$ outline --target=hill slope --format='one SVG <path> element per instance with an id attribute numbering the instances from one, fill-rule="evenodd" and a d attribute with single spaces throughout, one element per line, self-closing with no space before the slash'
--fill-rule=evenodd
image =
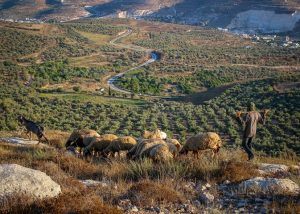
<path id="1" fill-rule="evenodd" d="M 241 0 L 228 0 L 230 1 L 218 0 L 213 2 L 205 0 L 177 0 L 173 1 L 167 0 L 160 1 L 154 0 L 90 0 L 86 1 L 54 0 L 49 1 L 45 0 L 27 0 L 23 1 L 17 0 L 12 1 L 4 0 L 0 0 L 0 17 L 13 19 L 36 18 L 47 20 L 52 19 L 56 19 L 62 21 L 70 20 L 91 15 L 98 17 L 107 16 L 123 18 L 142 18 L 146 19 L 197 25 L 216 27 L 229 28 L 232 30 L 237 30 L 249 32 L 259 32 L 264 33 L 285 32 L 290 31 L 297 35 L 299 28 L 300 13 L 295 11 L 300 10 L 300 2 L 296 0 L 287 1 L 281 0 L 255 0 L 251 1 Z"/>

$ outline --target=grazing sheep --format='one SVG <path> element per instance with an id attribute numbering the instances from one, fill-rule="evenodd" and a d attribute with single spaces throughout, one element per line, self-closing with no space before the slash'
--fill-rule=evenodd
<path id="1" fill-rule="evenodd" d="M 145 130 L 143 133 L 142 138 L 147 139 L 165 139 L 167 138 L 167 134 L 158 129 L 157 129 L 153 132 L 152 132 Z"/>
<path id="2" fill-rule="evenodd" d="M 73 146 L 82 148 L 86 146 L 96 137 L 100 137 L 100 136 L 96 131 L 88 129 L 81 129 L 79 130 L 74 130 L 68 139 L 65 145 L 66 147 Z"/>
<path id="3" fill-rule="evenodd" d="M 154 146 L 150 149 L 148 157 L 152 159 L 153 161 L 158 162 L 164 162 L 173 159 L 173 155 L 170 151 L 168 146 L 163 144 L 159 144 Z"/>
<path id="4" fill-rule="evenodd" d="M 160 138 L 164 140 L 167 139 L 167 134 L 165 132 L 161 131 L 160 132 Z"/>
<path id="5" fill-rule="evenodd" d="M 179 153 L 182 147 L 178 140 L 176 139 L 166 139 L 166 142 L 169 148 L 169 151 L 173 154 L 174 158 L 175 156 L 176 158 Z"/>
<path id="6" fill-rule="evenodd" d="M 180 154 L 186 154 L 190 151 L 192 151 L 197 157 L 198 159 L 199 151 L 203 150 L 207 150 L 209 149 L 213 151 L 212 156 L 217 153 L 222 145 L 222 143 L 221 139 L 217 133 L 212 132 L 208 132 L 206 133 L 200 134 L 190 137 L 186 142 L 180 152 Z"/>
<path id="7" fill-rule="evenodd" d="M 66 151 L 66 154 L 75 156 L 75 157 L 79 158 L 80 157 L 80 153 L 79 152 L 76 148 L 77 147 L 69 146 Z"/>
<path id="8" fill-rule="evenodd" d="M 123 136 L 125 137 L 120 137 L 112 141 L 106 148 L 103 152 L 105 156 L 107 156 L 111 153 L 113 153 L 113 157 L 114 156 L 116 152 L 117 152 L 120 157 L 120 151 L 127 151 L 134 147 L 137 143 L 137 142 L 133 137 L 127 136 Z"/>
<path id="9" fill-rule="evenodd" d="M 164 140 L 158 139 L 146 139 L 137 144 L 137 146 L 135 152 L 132 156 L 133 159 L 138 159 L 144 156 L 144 153 L 148 150 L 149 152 L 149 149 L 156 145 L 161 144 L 165 144 L 166 146 L 166 142 Z"/>
<path id="10" fill-rule="evenodd" d="M 116 135 L 112 134 L 105 134 L 100 137 L 96 137 L 90 144 L 85 147 L 84 151 L 84 155 L 86 156 L 91 155 L 92 150 L 93 150 L 97 153 L 102 153 L 104 149 L 106 149 L 110 143 L 118 138 Z"/>
<path id="11" fill-rule="evenodd" d="M 136 153 L 137 149 L 141 146 L 142 141 L 140 138 L 137 142 L 137 144 L 132 147 L 127 153 L 127 155 L 126 155 L 128 159 L 132 159 L 133 157 Z"/>

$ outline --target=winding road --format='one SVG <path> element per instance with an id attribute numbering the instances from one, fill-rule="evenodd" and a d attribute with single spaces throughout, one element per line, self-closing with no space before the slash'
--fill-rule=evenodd
<path id="1" fill-rule="evenodd" d="M 137 51 L 143 51 L 150 55 L 152 57 L 146 61 L 145 62 L 130 69 L 116 75 L 112 77 L 107 80 L 107 83 L 111 90 L 113 90 L 122 93 L 128 94 L 132 94 L 132 92 L 118 87 L 115 83 L 116 82 L 123 76 L 127 73 L 129 72 L 137 69 L 150 64 L 158 60 L 158 55 L 152 50 L 137 46 L 124 44 L 120 43 L 115 43 L 119 40 L 125 37 L 130 35 L 132 33 L 132 29 L 128 29 L 128 30 L 119 34 L 120 35 L 109 42 L 109 43 L 117 47 L 124 48 Z"/>

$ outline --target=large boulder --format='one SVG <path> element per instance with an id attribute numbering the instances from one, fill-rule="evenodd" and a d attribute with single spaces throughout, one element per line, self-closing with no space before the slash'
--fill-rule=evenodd
<path id="1" fill-rule="evenodd" d="M 265 195 L 263 194 L 282 195 L 295 195 L 300 193 L 300 190 L 298 184 L 289 179 L 266 178 L 262 177 L 257 177 L 241 182 L 243 183 L 239 184 L 239 188 L 241 191 L 245 191 L 245 193 L 249 193 L 260 194 Z"/>
<path id="2" fill-rule="evenodd" d="M 0 164 L 0 198 L 11 197 L 23 194 L 28 196 L 34 199 L 41 199 L 49 197 L 54 197 L 60 194 L 61 190 L 60 186 L 44 173 L 40 171 L 28 168 L 15 164 Z"/>

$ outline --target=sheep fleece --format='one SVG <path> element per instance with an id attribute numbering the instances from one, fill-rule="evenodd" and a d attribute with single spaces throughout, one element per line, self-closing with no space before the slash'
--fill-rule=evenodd
<path id="1" fill-rule="evenodd" d="M 194 151 L 210 149 L 216 149 L 220 147 L 221 147 L 221 140 L 218 134 L 217 134 L 213 132 L 208 132 L 206 133 L 200 134 L 190 137 L 186 142 L 182 149 L 184 151 Z"/>

